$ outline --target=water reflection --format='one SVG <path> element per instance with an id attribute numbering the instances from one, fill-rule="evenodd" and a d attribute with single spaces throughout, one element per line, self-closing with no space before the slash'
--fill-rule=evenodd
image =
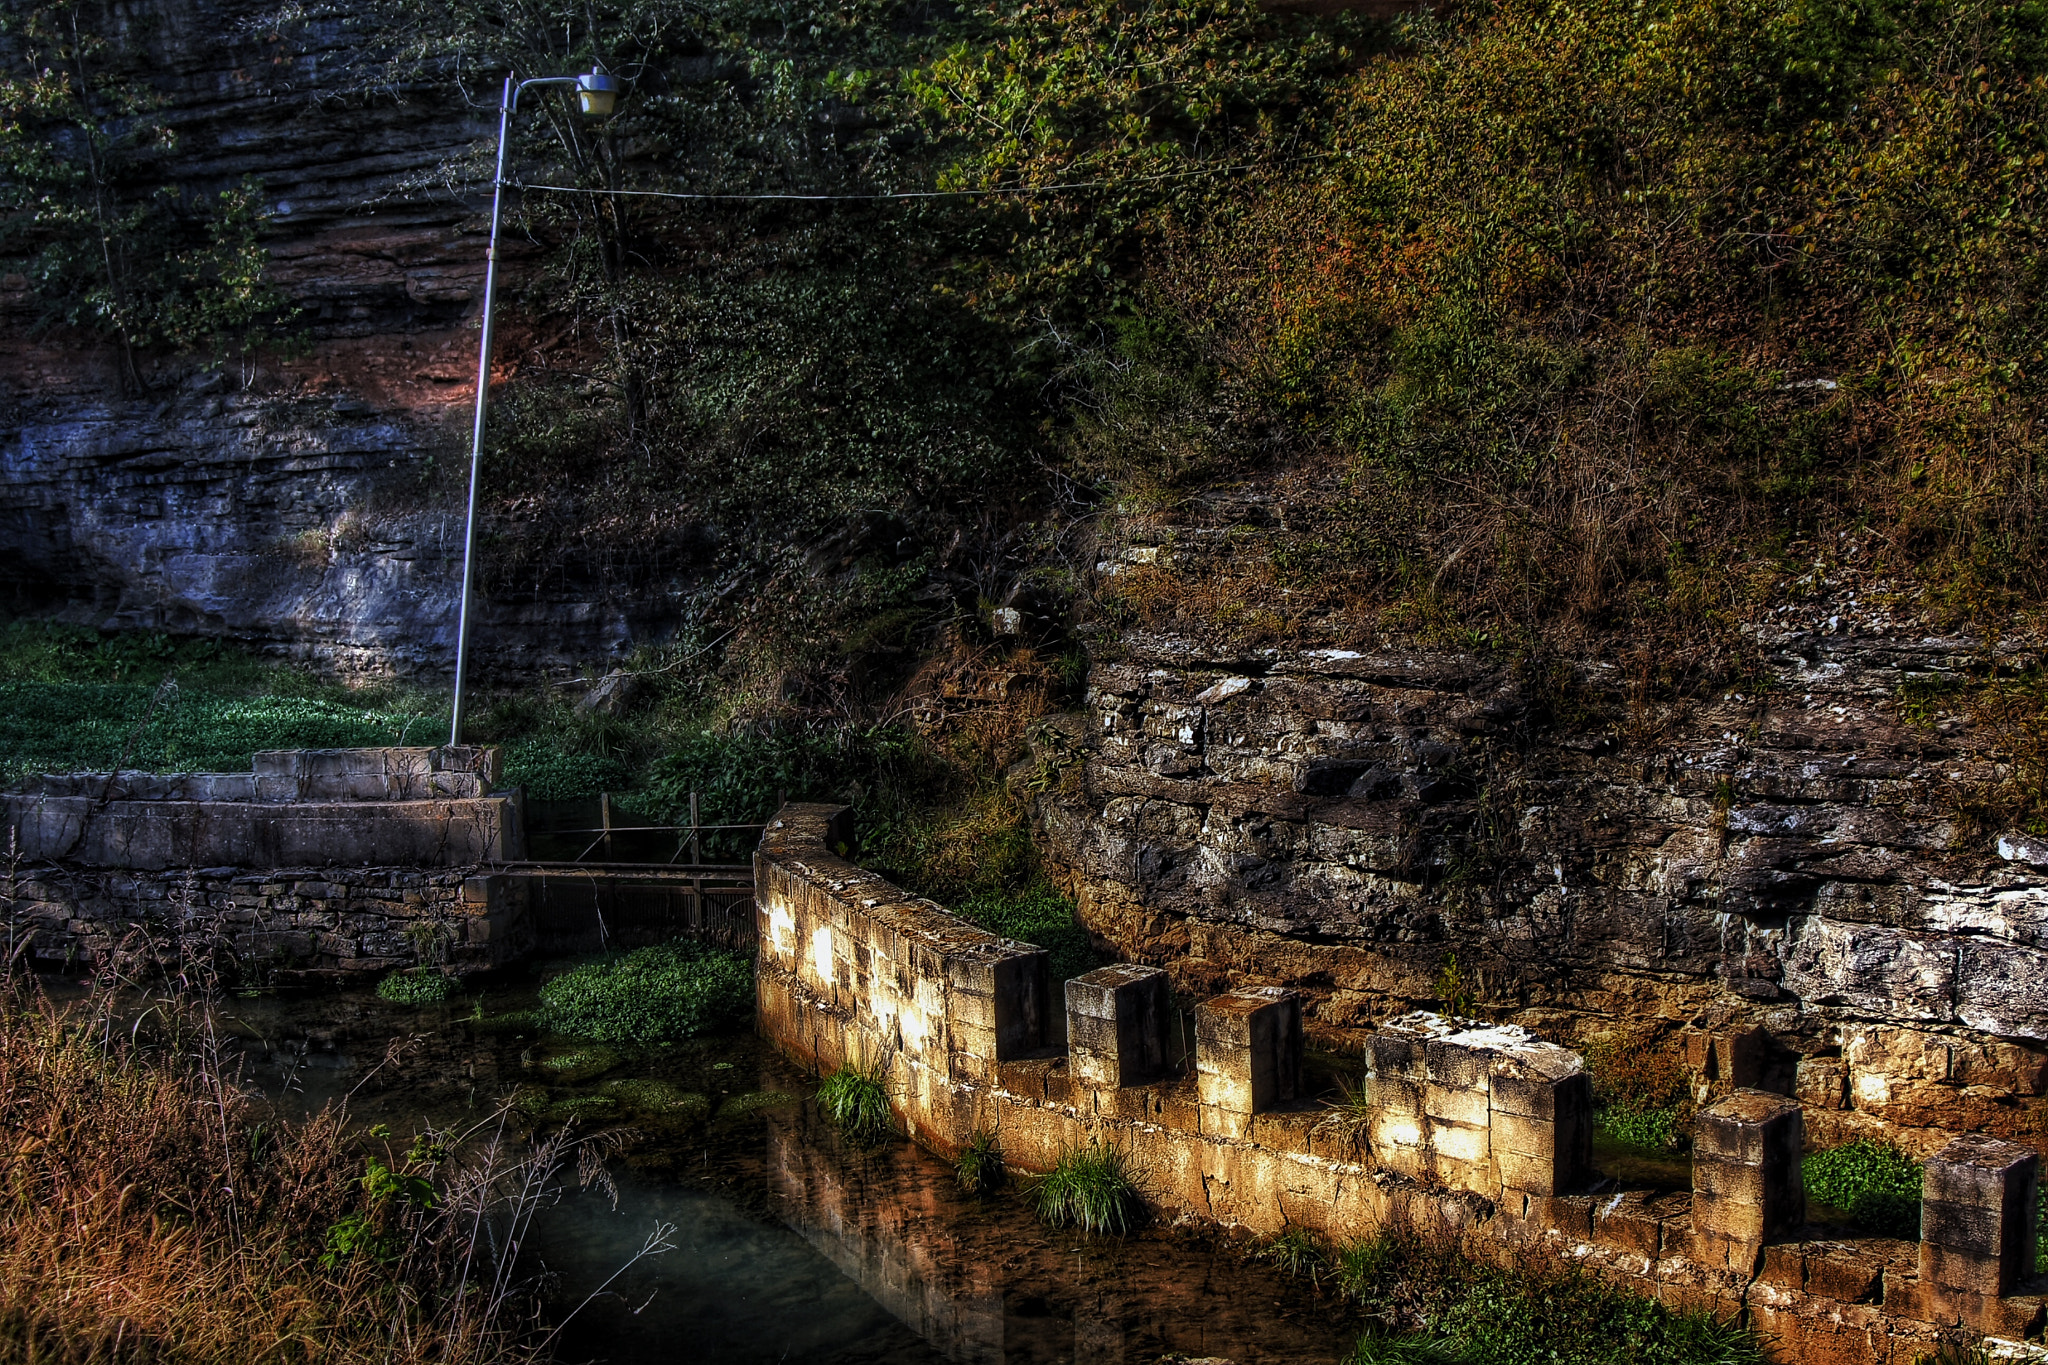
<path id="1" fill-rule="evenodd" d="M 1239 1249 L 1183 1232 L 1154 1229 L 1126 1239 L 1094 1238 L 1042 1229 L 1014 1196 L 979 1203 L 956 1192 L 948 1165 L 905 1143 L 852 1151 L 807 1108 L 772 1115 L 750 1150 L 705 1155 L 706 1179 L 722 1182 L 728 1204 L 679 1184 L 632 1190 L 617 1213 L 588 1196 L 564 1207 L 543 1236 L 562 1228 L 576 1245 L 549 1243 L 570 1291 L 579 1287 L 566 1268 L 572 1259 L 590 1271 L 616 1260 L 644 1231 L 647 1210 L 737 1229 L 737 1205 L 754 1204 L 778 1225 L 686 1247 L 623 1276 L 616 1299 L 589 1308 L 573 1327 L 571 1358 L 598 1353 L 613 1361 L 653 1361 L 656 1352 L 719 1321 L 720 1360 L 948 1361 L 966 1365 L 1146 1365 L 1167 1353 L 1226 1357 L 1242 1364 L 1336 1361 L 1355 1331 L 1331 1305 L 1314 1303 L 1264 1267 L 1244 1264 Z M 799 1279 L 784 1239 L 796 1240 L 890 1322 L 889 1331 L 860 1323 L 844 1295 L 787 1288 Z M 776 1354 L 800 1325 L 776 1318 L 755 1337 L 732 1325 L 757 1320 L 756 1304 L 783 1304 L 815 1330 L 816 1354 Z M 833 1355 L 821 1345 L 856 1341 Z"/>
<path id="2" fill-rule="evenodd" d="M 618 1172 L 619 1200 L 574 1188 L 536 1223 L 531 1246 L 558 1283 L 563 1361 L 759 1364 L 806 1361 L 842 1365 L 1150 1365 L 1165 1353 L 1224 1357 L 1244 1365 L 1337 1360 L 1355 1335 L 1355 1324 L 1216 1236 L 1155 1228 L 1122 1240 L 1046 1231 L 1013 1192 L 979 1202 L 957 1192 L 949 1165 L 904 1142 L 853 1150 L 804 1103 L 811 1081 L 751 1034 L 622 1054 L 615 1065 L 569 1082 L 546 1072 L 551 1046 L 534 1037 L 490 1031 L 468 1017 L 468 1005 L 417 1011 L 354 995 L 238 1001 L 230 1009 L 247 1044 L 252 1078 L 296 1111 L 348 1093 L 352 1117 L 405 1134 L 425 1124 L 458 1129 L 485 1117 L 515 1088 L 543 1094 L 555 1110 L 596 1102 L 585 1124 L 621 1123 L 638 1131 Z M 669 1123 L 603 1104 L 642 1081 L 702 1099 L 709 1119 Z M 674 1251 L 634 1265 L 596 1296 L 659 1222 L 674 1225 Z M 492 1010 L 523 1008 L 518 994 L 491 999 Z M 399 1059 L 389 1057 L 393 1041 L 410 1040 Z"/>

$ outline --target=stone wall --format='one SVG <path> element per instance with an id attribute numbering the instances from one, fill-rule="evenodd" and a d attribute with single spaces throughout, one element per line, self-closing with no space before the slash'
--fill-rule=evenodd
<path id="1" fill-rule="evenodd" d="M 1086 712 L 1041 727 L 1037 761 L 1062 775 L 1040 804 L 1048 844 L 1094 933 L 1128 960 L 1165 966 L 1187 993 L 1261 983 L 1299 988 L 1312 1030 L 1339 1036 L 1416 1006 L 1442 1006 L 1436 981 L 1452 954 L 1484 1014 L 1566 1039 L 1644 1027 L 1706 1068 L 1727 1039 L 1749 1035 L 1751 1083 L 1798 1096 L 1825 1137 L 1891 1136 L 1924 1157 L 1962 1130 L 2024 1138 L 2048 1130 L 2048 842 L 2016 832 L 1980 837 L 1962 823 L 1963 798 L 2008 776 L 2010 759 L 1959 712 L 1905 719 L 1897 700 L 1908 682 L 1938 689 L 1992 656 L 2017 669 L 2036 656 L 2019 635 L 1992 647 L 1881 616 L 1845 586 L 1785 605 L 1754 632 L 1763 678 L 1759 692 L 1633 703 L 1613 668 L 1569 668 L 1585 714 L 1567 724 L 1508 661 L 1392 637 L 1350 648 L 1224 649 L 1179 636 L 1127 633 L 1091 672 Z"/>
<path id="2" fill-rule="evenodd" d="M 1336 1110 L 1300 1096 L 1301 994 L 1281 987 L 1247 987 L 1199 1004 L 1193 1073 L 1165 1066 L 1159 969 L 1121 963 L 1064 984 L 1070 1049 L 1047 1046 L 1049 985 L 1042 951 L 996 938 L 832 853 L 848 835 L 843 808 L 792 804 L 771 823 L 757 854 L 759 1027 L 783 1049 L 822 1072 L 850 1063 L 880 1072 L 905 1129 L 943 1154 L 980 1132 L 994 1132 L 1009 1164 L 1047 1170 L 1063 1151 L 1100 1141 L 1119 1145 L 1133 1161 L 1148 1199 L 1163 1215 L 1242 1226 L 1269 1235 L 1300 1226 L 1345 1241 L 1393 1224 L 1458 1238 L 1479 1256 L 1549 1255 L 1676 1306 L 1747 1315 L 1781 1360 L 1911 1363 L 1959 1323 L 2006 1339 L 2040 1335 L 2044 1305 L 2021 1269 L 2038 1161 L 2028 1149 L 1979 1134 L 1948 1146 L 1929 1166 L 1927 1244 L 1826 1238 L 1807 1226 L 1798 1164 L 1805 1137 L 1801 1104 L 1755 1088 L 1738 1088 L 1702 1112 L 1693 1190 L 1680 1194 L 1625 1188 L 1590 1168 L 1590 1089 L 1579 1057 L 1518 1027 L 1411 1013 L 1363 1034 L 1371 1084 L 1365 1104 Z"/>
<path id="3" fill-rule="evenodd" d="M 44 968 L 112 970 L 132 978 L 205 966 L 232 982 L 263 986 L 368 985 L 387 972 L 431 961 L 458 973 L 506 964 L 525 952 L 532 938 L 524 889 L 516 878 L 456 868 L 314 866 L 255 870 L 215 867 L 148 872 L 47 868 L 0 877 L 0 914 L 7 924 L 8 946 Z"/>
<path id="4" fill-rule="evenodd" d="M 46 776 L 0 798 L 8 851 L 18 859 L 71 866 L 146 871 L 213 866 L 266 867 L 387 865 L 445 867 L 496 862 L 523 856 L 524 839 L 517 793 L 494 793 L 498 762 L 494 749 L 397 747 L 380 749 L 269 751 L 255 755 L 251 774 L 75 774 Z"/>
<path id="5" fill-rule="evenodd" d="M 0 799 L 0 908 L 10 945 L 42 965 L 112 967 L 131 974 L 205 963 L 235 979 L 283 985 L 354 979 L 428 961 L 464 971 L 508 962 L 532 945 L 533 933 L 526 882 L 489 867 L 524 854 L 519 795 L 495 791 L 500 769 L 497 749 L 465 746 L 259 752 L 247 774 L 71 774 L 46 776 Z"/>

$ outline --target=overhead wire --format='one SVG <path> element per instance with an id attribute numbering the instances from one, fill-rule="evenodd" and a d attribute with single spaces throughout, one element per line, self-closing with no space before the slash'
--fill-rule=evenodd
<path id="1" fill-rule="evenodd" d="M 640 189 L 607 189 L 507 180 L 503 187 L 520 190 L 605 196 L 653 198 L 694 201 L 733 202 L 795 201 L 802 202 L 915 200 L 972 197 L 1022 196 L 1097 189 L 1107 189 L 1216 175 L 1248 169 L 1240 164 L 1118 180 L 1066 182 L 1040 186 L 1020 186 L 954 190 L 880 191 L 846 194 L 778 192 L 740 193 L 687 192 Z"/>

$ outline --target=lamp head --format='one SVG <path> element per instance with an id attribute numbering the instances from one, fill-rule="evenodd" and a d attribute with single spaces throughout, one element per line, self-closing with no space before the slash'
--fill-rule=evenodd
<path id="1" fill-rule="evenodd" d="M 576 79 L 579 111 L 582 116 L 594 119 L 608 117 L 613 113 L 618 95 L 623 83 L 619 79 L 594 68 L 590 73 L 579 75 Z"/>

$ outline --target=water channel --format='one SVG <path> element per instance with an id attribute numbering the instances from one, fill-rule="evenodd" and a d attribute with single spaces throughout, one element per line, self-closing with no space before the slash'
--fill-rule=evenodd
<path id="1" fill-rule="evenodd" d="M 813 1111 L 812 1080 L 747 1032 L 650 1049 L 607 1049 L 541 1039 L 493 1019 L 532 1003 L 529 991 L 504 986 L 485 997 L 429 1009 L 392 1005 L 366 993 L 232 999 L 222 1009 L 246 1045 L 250 1078 L 284 1110 L 302 1112 L 346 1095 L 355 1122 L 387 1125 L 401 1141 L 427 1124 L 446 1130 L 478 1121 L 510 1095 L 543 1123 L 574 1114 L 586 1127 L 629 1126 L 638 1134 L 613 1161 L 619 1200 L 574 1185 L 536 1222 L 535 1253 L 558 1280 L 557 1315 L 582 1303 L 562 1333 L 563 1361 L 761 1363 L 830 1362 L 834 1365 L 1149 1365 L 1163 1356 L 1218 1357 L 1244 1364 L 1337 1361 L 1360 1329 L 1342 1306 L 1245 1257 L 1245 1245 L 1218 1234 L 1156 1227 L 1122 1239 L 1046 1230 L 1011 1191 L 980 1202 L 956 1191 L 950 1166 L 907 1142 L 852 1149 Z M 628 1262 L 657 1224 L 673 1225 L 673 1251 L 637 1263 L 595 1300 L 590 1294 Z"/>

